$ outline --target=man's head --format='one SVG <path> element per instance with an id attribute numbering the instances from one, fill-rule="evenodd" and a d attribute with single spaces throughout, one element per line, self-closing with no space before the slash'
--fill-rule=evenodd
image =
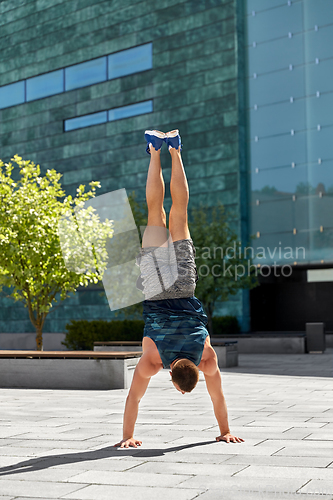
<path id="1" fill-rule="evenodd" d="M 175 361 L 172 364 L 170 373 L 173 384 L 175 385 L 176 389 L 183 393 L 192 391 L 196 385 L 199 379 L 199 371 L 196 365 L 191 361 L 187 359 L 183 358 Z"/>

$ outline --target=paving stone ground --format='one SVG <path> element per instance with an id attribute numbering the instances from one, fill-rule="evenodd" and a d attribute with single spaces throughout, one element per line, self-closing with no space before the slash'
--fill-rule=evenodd
<path id="1" fill-rule="evenodd" d="M 164 370 L 154 377 L 141 403 L 135 436 L 143 441 L 142 448 L 121 450 L 112 447 L 121 437 L 123 411 L 127 390 L 92 391 L 0 389 L 0 500 L 47 499 L 100 500 L 106 499 L 137 500 L 190 500 L 195 498 L 200 500 L 305 499 L 333 500 L 333 349 L 327 349 L 324 354 L 287 355 L 239 355 L 239 366 L 222 370 L 223 388 L 227 402 L 231 432 L 245 439 L 244 443 L 215 442 L 219 433 L 202 373 L 197 388 L 190 394 L 182 395 L 173 388 L 168 371 Z"/>

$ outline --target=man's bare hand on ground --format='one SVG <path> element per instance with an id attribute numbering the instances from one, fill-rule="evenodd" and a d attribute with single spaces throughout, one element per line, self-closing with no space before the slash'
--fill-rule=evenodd
<path id="1" fill-rule="evenodd" d="M 235 436 L 230 433 L 227 433 L 218 437 L 216 437 L 216 441 L 226 441 L 227 443 L 232 442 L 244 442 L 244 439 L 240 438 L 239 438 Z"/>
<path id="2" fill-rule="evenodd" d="M 129 439 L 124 439 L 122 440 L 118 443 L 114 445 L 114 447 L 127 448 L 132 447 L 136 448 L 142 444 L 142 441 L 137 440 L 134 438 L 127 438 Z"/>

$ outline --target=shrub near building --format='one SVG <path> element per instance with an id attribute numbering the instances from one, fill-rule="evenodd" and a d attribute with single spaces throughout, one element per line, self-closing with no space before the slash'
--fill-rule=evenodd
<path id="1" fill-rule="evenodd" d="M 94 320 L 90 321 L 86 320 L 72 320 L 66 326 L 67 333 L 64 342 L 61 343 L 71 350 L 93 350 L 94 342 L 125 341 L 141 341 L 143 336 L 144 322 L 143 320 L 126 320 L 114 320 L 110 321 L 100 320 Z"/>

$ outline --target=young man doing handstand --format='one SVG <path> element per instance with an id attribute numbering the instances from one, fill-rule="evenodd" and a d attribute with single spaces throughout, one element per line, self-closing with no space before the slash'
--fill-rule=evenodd
<path id="1" fill-rule="evenodd" d="M 134 429 L 138 413 L 139 403 L 147 388 L 151 377 L 164 368 L 171 368 L 170 374 L 174 387 L 183 394 L 192 391 L 199 379 L 199 369 L 203 372 L 220 431 L 217 441 L 240 442 L 245 441 L 231 434 L 229 428 L 226 404 L 222 389 L 220 372 L 218 366 L 216 354 L 210 343 L 209 335 L 206 328 L 207 318 L 201 303 L 194 295 L 198 275 L 195 263 L 195 249 L 189 232 L 187 210 L 189 198 L 189 190 L 181 156 L 182 145 L 178 130 L 165 133 L 154 130 L 144 132 L 147 143 L 147 153 L 151 154 L 146 186 L 146 197 L 148 208 L 148 223 L 144 233 L 140 255 L 137 261 L 140 267 L 142 284 L 146 299 L 143 303 L 143 312 L 145 323 L 142 345 L 143 354 L 136 367 L 130 389 L 126 401 L 123 426 L 123 439 L 115 445 L 124 448 L 141 446 L 142 442 L 134 438 Z M 167 238 L 166 215 L 163 205 L 165 189 L 160 160 L 161 147 L 164 142 L 168 145 L 172 160 L 172 168 L 170 186 L 172 204 L 169 215 L 169 230 L 171 241 Z M 170 242 L 172 247 L 174 259 L 170 256 Z"/>

